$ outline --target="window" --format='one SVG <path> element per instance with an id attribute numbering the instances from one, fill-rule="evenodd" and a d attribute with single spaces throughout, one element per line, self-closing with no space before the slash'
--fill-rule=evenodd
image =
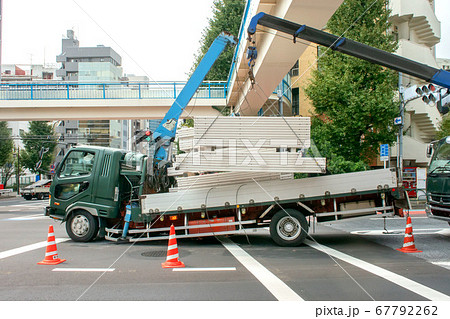
<path id="1" fill-rule="evenodd" d="M 88 182 L 80 182 L 78 183 L 74 183 L 60 184 L 56 185 L 55 190 L 55 198 L 65 200 L 71 198 L 80 193 L 84 191 L 88 188 L 89 184 Z"/>
<path id="2" fill-rule="evenodd" d="M 95 154 L 90 152 L 80 151 L 75 150 L 69 153 L 62 164 L 61 169 L 58 175 L 60 177 L 73 177 L 85 175 L 89 175 L 92 170 L 94 162 Z"/>
<path id="3" fill-rule="evenodd" d="M 298 76 L 299 74 L 299 61 L 297 60 L 293 67 L 291 69 L 291 76 Z"/>
<path id="4" fill-rule="evenodd" d="M 292 115 L 299 115 L 299 88 L 293 88 L 292 91 Z"/>

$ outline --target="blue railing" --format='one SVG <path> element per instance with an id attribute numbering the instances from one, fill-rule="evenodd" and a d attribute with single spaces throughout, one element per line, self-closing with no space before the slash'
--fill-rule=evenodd
<path id="1" fill-rule="evenodd" d="M 289 102 L 293 101 L 292 100 L 291 78 L 291 77 L 289 73 L 283 78 L 282 82 L 276 87 L 276 88 L 273 92 L 273 94 L 277 94 L 279 89 L 280 90 L 281 90 L 283 96 L 288 99 Z"/>
<path id="2" fill-rule="evenodd" d="M 0 83 L 0 100 L 50 100 L 93 99 L 175 99 L 184 87 L 187 82 L 119 82 L 97 83 L 63 82 L 29 82 L 25 83 Z M 207 99 L 220 98 L 226 98 L 227 94 L 227 82 L 203 82 L 197 91 L 193 98 Z"/>

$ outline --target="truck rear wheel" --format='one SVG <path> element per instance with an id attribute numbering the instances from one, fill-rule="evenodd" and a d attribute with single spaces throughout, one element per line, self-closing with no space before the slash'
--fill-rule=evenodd
<path id="1" fill-rule="evenodd" d="M 71 214 L 69 218 L 66 223 L 66 230 L 71 239 L 77 242 L 87 242 L 93 240 L 97 235 L 99 228 L 99 223 L 97 218 L 93 216 L 88 212 L 83 210 L 77 210 Z"/>
<path id="2" fill-rule="evenodd" d="M 270 224 L 270 231 L 271 237 L 275 243 L 281 246 L 289 247 L 296 246 L 300 245 L 305 239 L 307 235 L 308 231 L 308 224 L 304 215 L 300 212 L 294 209 L 287 208 L 283 210 L 278 211 L 273 217 Z"/>

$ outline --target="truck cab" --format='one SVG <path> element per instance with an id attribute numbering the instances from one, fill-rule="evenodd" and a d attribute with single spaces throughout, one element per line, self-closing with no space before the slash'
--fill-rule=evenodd
<path id="1" fill-rule="evenodd" d="M 90 241 L 98 235 L 99 230 L 120 219 L 124 213 L 126 205 L 135 200 L 141 195 L 145 178 L 145 174 L 147 157 L 144 155 L 112 148 L 89 146 L 72 148 L 66 155 L 56 170 L 54 178 L 50 188 L 50 204 L 46 209 L 46 214 L 52 218 L 65 221 L 67 232 L 71 238 L 77 241 Z"/>
<path id="2" fill-rule="evenodd" d="M 431 157 L 432 156 L 429 167 L 426 184 L 427 198 L 426 212 L 429 217 L 444 220 L 450 223 L 450 136 L 448 136 L 430 145 L 427 152 L 427 156 Z"/>

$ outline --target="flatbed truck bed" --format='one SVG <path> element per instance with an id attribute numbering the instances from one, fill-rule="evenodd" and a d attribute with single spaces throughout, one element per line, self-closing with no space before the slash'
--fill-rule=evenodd
<path id="1" fill-rule="evenodd" d="M 372 214 L 393 215 L 395 211 L 393 194 L 397 187 L 396 169 L 379 169 L 369 171 L 287 180 L 253 181 L 239 184 L 206 188 L 186 189 L 175 192 L 151 194 L 141 196 L 139 205 L 131 208 L 132 220 L 142 220 L 142 225 L 135 224 L 128 233 L 127 242 L 167 239 L 170 225 L 174 225 L 178 237 L 183 238 L 222 235 L 248 234 L 262 227 L 271 227 L 271 237 L 279 244 L 286 246 L 297 245 L 303 241 L 308 231 L 309 225 L 306 221 L 306 217 L 311 216 L 317 221 L 346 218 Z M 116 241 L 121 240 L 122 228 L 106 228 L 106 239 Z M 300 223 L 296 228 L 291 217 Z M 284 224 L 280 225 L 281 220 Z"/>

